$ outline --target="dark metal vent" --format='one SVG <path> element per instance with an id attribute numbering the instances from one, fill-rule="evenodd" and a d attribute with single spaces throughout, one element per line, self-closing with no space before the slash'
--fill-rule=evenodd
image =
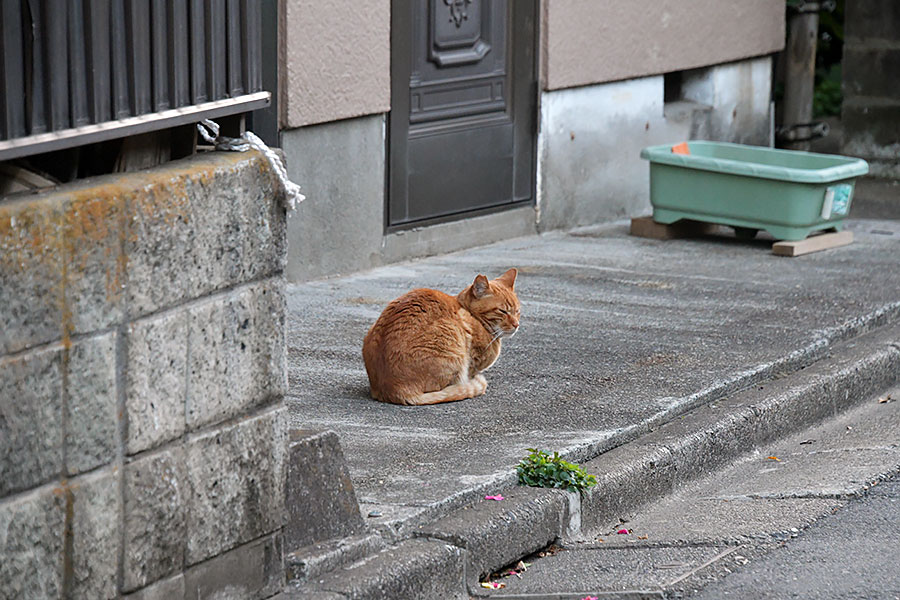
<path id="1" fill-rule="evenodd" d="M 257 0 L 0 0 L 0 82 L 3 88 L 0 98 L 0 160 L 174 126 L 206 118 L 245 112 L 268 105 L 270 95 L 262 90 L 261 57 L 261 3 Z"/>

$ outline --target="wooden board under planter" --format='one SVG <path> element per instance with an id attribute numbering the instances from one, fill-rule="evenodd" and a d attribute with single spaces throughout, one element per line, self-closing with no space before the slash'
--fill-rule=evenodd
<path id="1" fill-rule="evenodd" d="M 684 220 L 671 224 L 663 224 L 653 221 L 652 216 L 632 217 L 630 229 L 630 234 L 634 236 L 660 240 L 681 239 L 723 233 L 726 227 L 720 225 L 695 221 Z M 793 257 L 847 245 L 853 242 L 853 233 L 847 231 L 814 234 L 804 240 L 794 241 L 776 241 L 772 246 L 773 253 L 780 256 Z"/>
<path id="2" fill-rule="evenodd" d="M 795 241 L 779 241 L 774 243 L 772 247 L 773 253 L 780 256 L 785 256 L 792 257 L 837 247 L 848 245 L 853 242 L 853 233 L 849 231 L 840 231 L 813 235 L 803 240 Z"/>

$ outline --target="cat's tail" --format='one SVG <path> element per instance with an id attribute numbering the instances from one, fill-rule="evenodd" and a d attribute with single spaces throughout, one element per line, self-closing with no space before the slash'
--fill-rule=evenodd
<path id="1" fill-rule="evenodd" d="M 411 405 L 429 405 L 462 400 L 479 396 L 485 393 L 487 386 L 487 382 L 483 375 L 479 374 L 467 382 L 451 385 L 439 391 L 423 393 L 417 396 L 409 397 L 404 399 L 404 404 Z"/>

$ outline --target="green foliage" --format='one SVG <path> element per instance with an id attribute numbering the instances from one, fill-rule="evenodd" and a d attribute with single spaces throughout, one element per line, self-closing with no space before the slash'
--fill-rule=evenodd
<path id="1" fill-rule="evenodd" d="M 834 11 L 819 11 L 819 21 L 816 44 L 816 63 L 813 102 L 813 118 L 818 119 L 831 116 L 840 116 L 842 99 L 841 82 L 841 66 L 844 38 L 844 20 L 846 0 L 835 0 Z M 789 19 L 792 13 L 791 9 L 803 4 L 806 0 L 786 0 L 787 14 Z M 783 97 L 783 83 L 779 81 L 775 87 L 775 101 L 780 102 Z M 786 33 L 790 30 L 789 24 Z"/>
<path id="2" fill-rule="evenodd" d="M 831 66 L 841 62 L 844 42 L 844 12 L 845 0 L 837 0 L 836 9 L 832 12 L 824 11 L 819 13 L 819 24 L 816 54 L 817 60 L 817 67 L 827 69 Z"/>
<path id="3" fill-rule="evenodd" d="M 534 487 L 557 488 L 572 492 L 577 491 L 582 491 L 597 484 L 595 476 L 587 474 L 581 466 L 562 460 L 556 451 L 552 456 L 546 452 L 529 447 L 530 454 L 522 460 L 516 469 L 519 484 Z"/>
<path id="4" fill-rule="evenodd" d="M 829 69 L 817 69 L 816 82 L 813 98 L 813 112 L 815 118 L 840 115 L 842 102 L 841 80 L 842 78 L 841 63 L 831 65 Z"/>
<path id="5" fill-rule="evenodd" d="M 822 11 L 819 15 L 819 24 L 816 54 L 816 68 L 813 104 L 813 114 L 816 119 L 831 116 L 839 116 L 841 112 L 842 98 L 841 84 L 842 76 L 841 66 L 844 37 L 844 18 L 845 0 L 837 0 L 834 12 Z"/>

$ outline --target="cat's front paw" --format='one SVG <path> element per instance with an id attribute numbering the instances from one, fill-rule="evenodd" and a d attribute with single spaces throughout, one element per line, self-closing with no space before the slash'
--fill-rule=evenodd
<path id="1" fill-rule="evenodd" d="M 476 385 L 476 391 L 475 396 L 483 395 L 486 391 L 487 387 L 487 382 L 485 376 L 478 374 L 472 379 Z"/>

